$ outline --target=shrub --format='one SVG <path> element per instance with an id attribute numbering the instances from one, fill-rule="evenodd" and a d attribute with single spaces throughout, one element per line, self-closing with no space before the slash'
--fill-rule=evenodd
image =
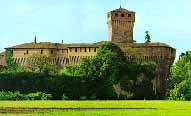
<path id="1" fill-rule="evenodd" d="M 63 94 L 62 99 L 63 100 L 69 100 L 69 97 Z"/>
<path id="2" fill-rule="evenodd" d="M 172 100 L 191 100 L 191 79 L 187 80 L 185 80 L 180 83 L 181 84 L 176 85 L 174 89 L 170 90 L 170 95 L 169 99 Z"/>
<path id="3" fill-rule="evenodd" d="M 82 96 L 81 95 L 80 100 L 87 100 L 87 97 L 86 96 Z"/>
<path id="4" fill-rule="evenodd" d="M 52 95 L 51 97 L 51 94 L 46 94 L 41 92 L 33 93 L 26 94 L 22 94 L 19 92 L 12 92 L 8 91 L 8 92 L 3 91 L 1 92 L 0 93 L 0 100 L 46 100 L 51 99 Z"/>

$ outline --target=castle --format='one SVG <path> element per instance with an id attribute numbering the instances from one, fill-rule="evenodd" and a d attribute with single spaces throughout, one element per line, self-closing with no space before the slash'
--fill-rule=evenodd
<path id="1" fill-rule="evenodd" d="M 158 95 L 163 96 L 164 94 L 164 81 L 168 76 L 170 68 L 174 61 L 176 53 L 176 49 L 173 48 L 165 43 L 153 42 L 140 43 L 136 43 L 133 38 L 133 32 L 135 20 L 135 12 L 127 10 L 121 7 L 115 10 L 114 10 L 107 13 L 108 35 L 108 41 L 112 42 L 118 45 L 125 53 L 128 60 L 131 61 L 146 62 L 153 61 L 157 63 L 157 70 L 155 80 L 157 85 L 157 91 Z M 35 41 L 31 43 L 26 43 L 6 48 L 13 50 L 13 58 L 14 62 L 21 65 L 25 65 L 29 61 L 35 62 L 37 60 L 32 56 L 44 55 L 52 59 L 52 62 L 59 67 L 63 67 L 68 64 L 78 64 L 81 58 L 90 58 L 95 56 L 99 47 L 103 42 L 94 43 L 86 44 L 70 44 L 60 43 L 41 42 L 37 42 L 35 37 Z"/>

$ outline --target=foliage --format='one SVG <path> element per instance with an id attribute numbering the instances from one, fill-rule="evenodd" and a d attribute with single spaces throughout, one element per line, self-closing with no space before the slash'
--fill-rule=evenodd
<path id="1" fill-rule="evenodd" d="M 145 34 L 146 34 L 145 37 L 146 42 L 151 42 L 151 38 L 149 34 L 149 31 L 146 31 Z"/>
<path id="2" fill-rule="evenodd" d="M 126 98 L 125 96 L 121 95 L 121 99 L 155 99 L 157 95 L 156 95 L 155 91 L 156 91 L 154 80 L 156 69 L 156 63 L 154 62 L 143 63 L 139 63 L 133 62 L 135 63 L 129 63 L 126 67 L 125 73 L 126 72 L 125 76 L 123 76 L 119 82 L 121 86 L 122 89 L 128 92 L 132 95 Z"/>
<path id="3" fill-rule="evenodd" d="M 14 63 L 16 62 L 14 62 L 12 57 L 13 55 L 13 51 L 10 49 L 6 49 L 5 54 L 5 59 L 8 71 L 8 72 L 12 71 L 10 72 L 17 72 L 19 68 L 17 64 Z"/>
<path id="4" fill-rule="evenodd" d="M 153 89 L 153 81 L 155 74 L 156 68 L 156 64 L 152 62 L 153 63 L 135 63 L 137 62 L 128 63 L 123 51 L 116 45 L 112 43 L 109 42 L 104 44 L 98 49 L 97 55 L 94 58 L 90 59 L 82 59 L 80 63 L 80 65 L 71 65 L 64 68 L 63 72 L 65 80 L 65 88 L 64 92 L 66 96 L 67 96 L 71 99 L 80 99 L 80 96 L 87 96 L 85 97 L 89 98 L 92 96 L 96 96 L 97 99 L 116 99 L 116 93 L 114 92 L 113 85 L 114 85 L 120 82 L 122 86 L 123 89 L 129 91 L 134 94 L 133 98 L 138 99 L 144 99 L 144 97 L 148 99 L 153 99 L 155 95 L 155 93 L 154 92 L 156 88 Z M 137 79 L 142 75 L 143 79 Z M 138 81 L 141 80 L 140 82 Z"/>
<path id="5" fill-rule="evenodd" d="M 0 100 L 47 100 L 51 98 L 51 95 L 50 94 L 46 94 L 41 92 L 33 93 L 26 94 L 22 94 L 19 92 L 9 92 L 11 91 L 6 92 L 2 91 L 1 93 L 0 91 Z"/>
<path id="6" fill-rule="evenodd" d="M 177 62 L 171 67 L 170 77 L 169 80 L 167 80 L 168 85 L 167 96 L 169 99 L 180 100 L 191 100 L 191 97 L 188 96 L 191 96 L 190 88 L 191 72 L 191 51 L 187 51 L 186 53 L 182 53 L 179 58 Z"/>
<path id="7" fill-rule="evenodd" d="M 28 58 L 32 60 L 30 60 L 28 61 L 24 68 L 25 71 L 29 72 L 44 73 L 48 75 L 57 73 L 58 70 L 57 69 L 55 64 L 53 64 L 50 57 L 42 55 L 41 56 L 37 55 L 39 56 L 32 56 Z M 31 59 L 36 59 L 35 62 Z"/>
<path id="8" fill-rule="evenodd" d="M 7 66 L 0 65 L 0 72 L 3 72 L 8 69 Z"/>
<path id="9" fill-rule="evenodd" d="M 0 76 L 0 91 L 10 91 L 14 92 L 19 91 L 22 93 L 26 94 L 31 93 L 35 93 L 33 92 L 40 91 L 44 93 L 51 94 L 52 94 L 52 99 L 60 99 L 62 98 L 64 82 L 62 77 L 54 75 L 52 76 L 47 76 L 46 74 L 40 73 L 22 72 L 18 72 L 16 73 L 1 73 Z"/>

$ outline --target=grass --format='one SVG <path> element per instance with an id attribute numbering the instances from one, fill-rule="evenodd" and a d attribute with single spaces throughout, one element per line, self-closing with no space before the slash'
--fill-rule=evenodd
<path id="1" fill-rule="evenodd" d="M 0 101 L 0 108 L 47 108 L 49 109 L 54 108 L 54 110 L 46 112 L 40 112 L 25 114 L 0 114 L 0 116 L 18 116 L 16 115 L 23 116 L 58 116 L 62 115 L 67 116 L 115 116 L 180 116 L 178 115 L 185 116 L 190 116 L 191 114 L 191 102 L 185 101 L 151 101 L 143 100 L 141 101 Z M 57 108 L 60 110 L 55 110 Z"/>

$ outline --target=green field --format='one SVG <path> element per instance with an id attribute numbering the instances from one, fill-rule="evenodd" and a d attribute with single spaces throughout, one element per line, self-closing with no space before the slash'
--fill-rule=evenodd
<path id="1" fill-rule="evenodd" d="M 18 116 L 16 115 L 25 116 L 75 116 L 79 115 L 80 116 L 85 116 L 83 115 L 90 116 L 191 116 L 191 102 L 184 101 L 178 102 L 180 101 L 149 101 L 143 100 L 141 101 L 0 101 L 0 110 L 2 113 L 1 112 L 0 116 Z"/>

